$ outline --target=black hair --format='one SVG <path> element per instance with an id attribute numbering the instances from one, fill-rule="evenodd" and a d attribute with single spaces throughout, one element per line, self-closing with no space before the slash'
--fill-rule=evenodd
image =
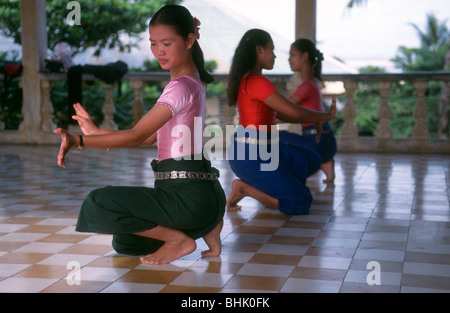
<path id="1" fill-rule="evenodd" d="M 317 79 L 322 80 L 321 73 L 322 75 L 322 62 L 324 59 L 323 54 L 316 48 L 314 43 L 311 40 L 307 39 L 298 39 L 291 45 L 299 51 L 303 53 L 308 52 L 310 64 L 311 64 L 313 72 L 314 75 Z"/>
<path id="2" fill-rule="evenodd" d="M 229 75 L 227 91 L 228 105 L 232 106 L 236 105 L 240 84 L 243 77 L 257 65 L 257 59 L 256 46 L 266 47 L 269 42 L 273 42 L 269 33 L 260 29 L 251 29 L 246 32 L 240 41 L 235 51 Z"/>
<path id="3" fill-rule="evenodd" d="M 192 33 L 196 36 L 196 27 L 194 24 L 194 19 L 189 10 L 182 6 L 178 5 L 173 5 L 167 4 L 155 13 L 148 26 L 164 25 L 173 26 L 178 35 L 179 35 L 185 39 Z M 192 56 L 200 76 L 201 81 L 206 84 L 212 83 L 214 81 L 214 77 L 206 71 L 203 52 L 196 38 L 192 50 Z"/>

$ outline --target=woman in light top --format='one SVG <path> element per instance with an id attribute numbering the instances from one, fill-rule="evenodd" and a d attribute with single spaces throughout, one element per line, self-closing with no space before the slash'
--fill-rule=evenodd
<path id="1" fill-rule="evenodd" d="M 135 255 L 144 255 L 140 261 L 150 264 L 165 264 L 191 253 L 196 249 L 196 239 L 203 237 L 210 250 L 202 252 L 203 256 L 218 256 L 221 252 L 220 233 L 222 229 L 226 198 L 218 180 L 219 174 L 203 156 L 202 149 L 202 137 L 195 139 L 194 118 L 200 117 L 204 122 L 205 110 L 205 84 L 213 82 L 213 77 L 205 71 L 203 53 L 197 41 L 199 21 L 184 7 L 176 5 L 166 5 L 152 17 L 149 28 L 150 34 L 151 50 L 163 69 L 170 70 L 171 80 L 152 109 L 130 130 L 114 131 L 96 128 L 86 111 L 79 105 L 75 105 L 77 120 L 85 136 L 74 136 L 59 128 L 53 132 L 61 135 L 62 141 L 58 158 L 58 164 L 65 168 L 65 157 L 71 148 L 114 148 L 138 146 L 144 144 L 153 144 L 157 139 L 158 149 L 158 160 L 154 160 L 151 165 L 155 173 L 155 188 L 144 187 L 116 187 L 110 186 L 92 191 L 82 205 L 76 228 L 77 231 L 113 234 L 113 248 L 119 253 Z M 179 150 L 179 138 L 172 138 L 172 130 L 179 125 L 187 126 L 190 130 L 191 138 Z"/>

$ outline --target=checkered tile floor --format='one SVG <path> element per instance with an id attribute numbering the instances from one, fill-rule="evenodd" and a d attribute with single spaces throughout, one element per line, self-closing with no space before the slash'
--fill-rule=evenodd
<path id="1" fill-rule="evenodd" d="M 322 184 L 323 174 L 314 175 L 308 183 L 316 198 L 309 216 L 288 216 L 263 207 L 253 199 L 246 198 L 241 201 L 242 211 L 226 213 L 222 235 L 223 252 L 220 257 L 202 258 L 200 252 L 207 246 L 199 239 L 197 251 L 168 265 L 154 266 L 140 264 L 139 258 L 115 254 L 111 247 L 111 235 L 76 233 L 74 229 L 80 205 L 90 190 L 107 185 L 153 185 L 153 173 L 148 163 L 157 155 L 154 149 L 85 150 L 71 152 L 66 170 L 56 167 L 57 146 L 0 146 L 0 292 L 90 292 L 94 293 L 123 292 L 171 293 L 186 292 L 230 293 L 261 292 L 289 293 L 310 292 L 450 292 L 450 214 L 449 207 L 450 161 L 449 156 L 369 154 L 338 154 L 336 158 L 336 183 L 329 186 Z M 221 170 L 221 182 L 228 195 L 234 177 L 226 161 L 214 161 L 214 165 Z"/>

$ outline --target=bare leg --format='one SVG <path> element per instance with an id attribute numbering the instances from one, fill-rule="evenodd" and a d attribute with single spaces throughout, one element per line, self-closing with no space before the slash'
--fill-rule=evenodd
<path id="1" fill-rule="evenodd" d="M 158 226 L 154 228 L 143 232 L 136 233 L 136 235 L 157 239 L 166 242 L 157 251 L 140 259 L 143 263 L 156 265 L 169 263 L 177 259 L 193 252 L 196 248 L 196 244 L 194 240 L 183 233 L 179 231 L 161 226 Z"/>
<path id="2" fill-rule="evenodd" d="M 216 227 L 203 237 L 204 241 L 205 241 L 209 248 L 209 250 L 203 251 L 202 254 L 203 257 L 209 257 L 218 256 L 221 254 L 221 250 L 222 246 L 221 241 L 220 234 L 223 227 L 223 219 Z"/>
<path id="3" fill-rule="evenodd" d="M 324 172 L 327 178 L 322 182 L 326 183 L 330 183 L 334 182 L 335 176 L 335 170 L 334 168 L 335 162 L 333 158 L 331 161 L 324 163 L 321 166 L 322 171 Z"/>
<path id="4" fill-rule="evenodd" d="M 236 204 L 240 201 L 240 200 L 246 196 L 252 197 L 262 203 L 265 207 L 274 209 L 278 209 L 278 200 L 274 198 L 259 190 L 245 182 L 239 179 L 235 179 L 232 184 L 232 190 L 229 197 L 227 201 L 227 207 L 229 211 L 236 211 L 242 208 Z"/>

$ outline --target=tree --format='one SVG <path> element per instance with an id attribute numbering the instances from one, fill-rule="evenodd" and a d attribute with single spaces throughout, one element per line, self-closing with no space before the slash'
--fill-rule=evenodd
<path id="1" fill-rule="evenodd" d="M 147 28 L 147 22 L 156 11 L 165 4 L 178 4 L 183 0 L 156 0 L 152 1 L 144 0 L 79 0 L 81 17 L 80 19 L 81 25 L 70 26 L 67 21 L 67 17 L 71 10 L 66 7 L 68 1 L 52 0 L 46 0 L 48 46 L 52 48 L 59 42 L 67 42 L 74 50 L 74 54 L 81 52 L 90 47 L 96 47 L 95 55 L 100 55 L 103 48 L 119 48 L 122 52 L 136 46 L 140 35 Z M 13 38 L 15 43 L 21 44 L 20 13 L 20 0 L 0 0 L 0 34 Z M 127 34 L 131 40 L 125 43 L 120 34 Z"/>
<path id="2" fill-rule="evenodd" d="M 59 42 L 65 41 L 72 47 L 73 55 L 82 52 L 91 46 L 96 48 L 95 54 L 100 55 L 103 48 L 119 48 L 119 50 L 124 51 L 136 46 L 141 34 L 147 27 L 148 21 L 158 8 L 166 4 L 179 4 L 182 0 L 77 0 L 80 5 L 80 19 L 81 25 L 69 25 L 67 18 L 73 7 L 66 7 L 69 1 L 51 0 L 46 0 L 47 29 L 48 45 L 51 49 Z M 3 96 L 3 87 L 0 99 L 0 122 L 4 122 L 5 129 L 16 129 L 22 120 L 21 111 L 22 101 L 20 88 L 17 82 L 13 82 L 8 95 Z M 0 34 L 14 39 L 14 43 L 21 44 L 20 0 L 0 0 Z M 55 82 L 51 97 L 54 107 L 55 122 L 58 126 L 66 127 L 70 118 L 65 114 L 67 103 L 67 81 Z M 98 85 L 94 86 L 87 85 L 83 92 L 85 99 L 89 102 L 94 113 L 93 117 L 100 121 L 101 108 L 103 101 L 103 94 Z M 129 102 L 129 91 L 117 100 L 118 124 L 124 124 L 128 123 L 126 114 L 120 114 Z M 7 53 L 0 54 L 0 63 L 6 61 Z M 123 40 L 122 34 L 128 35 L 127 41 Z M 100 113 L 95 115 L 97 107 Z"/>
<path id="3" fill-rule="evenodd" d="M 416 29 L 420 42 L 420 47 L 416 48 L 408 48 L 404 46 L 399 46 L 397 56 L 392 60 L 396 66 L 406 72 L 411 71 L 442 71 L 445 66 L 445 56 L 449 47 L 450 43 L 449 39 L 450 33 L 446 25 L 447 20 L 439 21 L 431 12 L 427 17 L 426 29 L 423 31 L 415 24 L 411 23 L 410 25 Z"/>
<path id="4" fill-rule="evenodd" d="M 411 23 L 411 26 L 415 28 L 420 41 L 420 48 L 408 48 L 401 45 L 398 49 L 397 56 L 392 60 L 396 66 L 406 72 L 411 71 L 441 71 L 450 69 L 450 30 L 446 27 L 447 20 L 440 21 L 432 14 L 427 14 L 427 21 L 425 30 L 421 30 L 417 25 Z M 437 117 L 429 124 L 434 127 L 437 125 L 437 136 L 442 139 L 448 138 L 449 129 L 450 101 L 449 81 L 438 86 L 434 83 L 429 85 L 428 95 L 434 95 L 433 99 L 428 102 L 428 107 L 436 112 Z M 439 107 L 437 111 L 435 107 L 429 104 L 436 102 L 440 92 Z"/>
<path id="5" fill-rule="evenodd" d="M 422 31 L 416 24 L 410 23 L 411 26 L 415 28 L 419 37 L 421 44 L 419 48 L 408 48 L 404 46 L 399 46 L 397 56 L 392 60 L 396 66 L 404 71 L 435 71 L 450 70 L 450 32 L 446 25 L 448 20 L 440 21 L 430 12 L 427 16 L 427 22 L 425 31 Z M 435 128 L 437 124 L 437 130 L 431 129 L 431 133 L 437 132 L 437 136 L 441 139 L 446 139 L 449 137 L 450 129 L 449 121 L 450 117 L 450 82 L 446 81 L 441 84 L 442 88 L 433 82 L 429 85 L 427 103 L 430 104 L 435 102 L 440 91 L 439 105 L 439 109 L 428 116 L 428 127 Z M 354 6 L 359 6 L 368 2 L 366 0 L 349 0 L 346 7 L 350 9 Z M 434 110 L 434 106 L 428 105 L 429 109 Z"/>
<path id="6" fill-rule="evenodd" d="M 366 0 L 350 0 L 347 4 L 347 8 L 351 9 L 352 8 L 355 6 L 359 6 L 366 3 L 368 1 Z"/>
<path id="7" fill-rule="evenodd" d="M 438 138 L 443 139 L 447 139 L 449 136 L 449 131 L 450 99 L 450 81 L 443 82 L 439 104 L 439 115 L 438 134 Z M 446 63 L 444 70 L 450 71 L 450 48 L 446 54 Z M 450 41 L 450 35 L 449 37 L 449 43 Z"/>

